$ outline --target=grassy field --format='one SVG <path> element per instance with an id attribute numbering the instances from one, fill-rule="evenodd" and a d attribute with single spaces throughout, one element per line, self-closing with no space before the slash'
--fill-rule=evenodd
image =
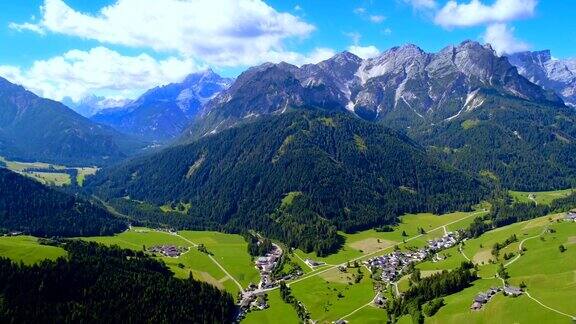
<path id="1" fill-rule="evenodd" d="M 387 314 L 385 310 L 371 306 L 367 306 L 352 314 L 344 319 L 352 323 L 375 324 L 386 323 L 387 319 Z"/>
<path id="2" fill-rule="evenodd" d="M 545 305 L 568 314 L 576 315 L 573 301 L 576 296 L 576 224 L 557 220 L 563 215 L 552 215 L 508 226 L 486 233 L 479 238 L 467 241 L 463 250 L 469 257 L 487 251 L 490 259 L 495 259 L 489 251 L 495 242 L 501 242 L 512 235 L 517 235 L 519 242 L 511 244 L 499 254 L 517 252 L 521 241 L 525 240 L 523 245 L 527 250 L 522 256 L 507 266 L 510 276 L 509 283 L 518 286 L 522 282 L 526 283 L 528 293 Z M 473 286 L 460 293 L 446 297 L 446 305 L 434 316 L 425 321 L 432 323 L 571 323 L 569 318 L 543 307 L 526 295 L 516 298 L 509 298 L 499 294 L 480 311 L 470 311 L 469 309 L 473 296 L 491 286 L 503 285 L 499 279 L 494 278 L 498 266 L 486 263 L 479 266 L 481 279 L 475 282 Z M 452 269 L 459 259 L 457 247 L 446 251 L 453 257 L 438 263 L 427 262 L 417 266 L 422 269 Z M 496 262 L 507 264 L 513 260 L 504 260 L 500 257 Z M 560 243 L 568 249 L 562 254 L 559 250 Z M 553 234 L 543 229 L 552 229 Z"/>
<path id="3" fill-rule="evenodd" d="M 46 185 L 51 186 L 63 186 L 71 184 L 71 178 L 69 174 L 65 173 L 43 172 L 39 172 L 33 171 L 35 172 L 24 172 L 23 174 L 27 176 L 31 177 Z"/>
<path id="4" fill-rule="evenodd" d="M 178 246 L 189 247 L 190 250 L 177 258 L 160 257 L 175 273 L 179 277 L 187 278 L 190 272 L 195 278 L 209 282 L 234 294 L 239 293 L 239 287 L 207 255 L 198 251 L 190 242 L 197 244 L 204 244 L 208 251 L 212 253 L 215 260 L 219 263 L 245 288 L 251 282 L 258 283 L 259 275 L 247 251 L 247 244 L 240 235 L 203 231 L 180 231 L 179 236 L 164 232 L 159 232 L 144 228 L 133 228 L 128 231 L 114 236 L 86 238 L 90 240 L 109 245 L 118 245 L 125 248 L 139 250 L 156 245 L 170 244 Z"/>
<path id="5" fill-rule="evenodd" d="M 268 292 L 268 302 L 270 306 L 268 309 L 250 312 L 242 323 L 253 324 L 292 324 L 300 322 L 295 310 L 290 304 L 286 304 L 280 297 L 279 290 Z"/>
<path id="6" fill-rule="evenodd" d="M 82 168 L 77 168 L 78 172 L 76 181 L 79 186 L 83 186 L 86 177 L 90 176 L 95 175 L 98 170 L 98 168 L 94 167 L 80 167 Z"/>
<path id="7" fill-rule="evenodd" d="M 10 236 L 4 237 L 3 235 L 0 239 L 0 256 L 6 257 L 18 262 L 22 262 L 26 264 L 33 264 L 45 259 L 51 259 L 53 260 L 61 256 L 65 256 L 66 252 L 62 249 L 57 247 L 44 245 L 39 245 L 37 238 L 29 236 Z"/>
<path id="8" fill-rule="evenodd" d="M 72 181 L 70 174 L 65 171 L 68 167 L 61 165 L 52 164 L 41 162 L 20 162 L 7 160 L 3 157 L 0 157 L 0 162 L 6 163 L 6 168 L 32 178 L 46 185 L 59 186 L 70 185 Z M 79 167 L 74 169 L 78 170 L 77 177 L 73 180 L 80 186 L 82 186 L 87 176 L 93 175 L 97 172 L 98 168 L 94 167 Z M 47 170 L 46 172 L 38 171 L 29 171 L 29 169 Z M 60 170 L 62 172 L 56 172 Z"/>
<path id="9" fill-rule="evenodd" d="M 311 314 L 311 318 L 321 323 L 329 323 L 339 319 L 371 301 L 375 295 L 369 272 L 363 266 L 360 270 L 363 274 L 363 278 L 359 283 L 355 283 L 354 279 L 357 274 L 357 269 L 348 269 L 348 273 L 342 273 L 337 269 L 332 269 L 319 275 L 303 281 L 290 285 L 294 296 L 303 303 Z"/>
<path id="10" fill-rule="evenodd" d="M 538 204 L 550 204 L 553 200 L 564 197 L 568 196 L 575 189 L 564 189 L 566 190 L 561 190 L 541 192 L 529 192 L 509 191 L 510 195 L 517 201 L 526 203 L 534 201 Z"/>
<path id="11" fill-rule="evenodd" d="M 260 277 L 248 252 L 247 243 L 242 236 L 234 234 L 227 234 L 209 231 L 180 231 L 180 235 L 196 243 L 204 244 L 209 251 L 214 254 L 214 258 L 237 280 L 245 287 L 252 283 L 258 283 Z"/>
<path id="12" fill-rule="evenodd" d="M 324 258 L 316 257 L 315 253 L 305 253 L 299 249 L 294 252 L 303 259 L 310 258 L 314 260 L 325 262 L 332 265 L 337 265 L 354 258 L 360 258 L 367 256 L 378 255 L 373 253 L 385 249 L 390 249 L 395 245 L 402 244 L 404 240 L 410 239 L 409 245 L 414 246 L 423 246 L 427 239 L 444 235 L 444 230 L 442 226 L 446 225 L 448 231 L 466 227 L 476 216 L 480 216 L 482 212 L 458 212 L 442 215 L 434 215 L 429 213 L 417 214 L 412 214 L 401 217 L 401 223 L 394 227 L 394 232 L 378 232 L 374 230 L 368 230 L 352 234 L 341 233 L 345 238 L 345 246 L 337 253 Z M 425 230 L 426 234 L 413 240 L 409 238 L 419 235 L 419 227 Z M 405 232 L 406 236 L 401 235 Z"/>

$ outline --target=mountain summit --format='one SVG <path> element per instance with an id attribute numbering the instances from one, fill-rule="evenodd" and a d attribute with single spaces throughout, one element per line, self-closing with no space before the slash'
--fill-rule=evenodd
<path id="1" fill-rule="evenodd" d="M 454 119 L 466 112 L 481 107 L 488 97 L 506 97 L 535 102 L 544 102 L 554 105 L 561 105 L 562 101 L 558 96 L 542 89 L 519 74 L 517 70 L 506 58 L 497 56 L 490 46 L 471 41 L 466 41 L 456 46 L 449 46 L 437 53 L 427 53 L 415 45 L 395 47 L 374 58 L 364 60 L 346 51 L 322 62 L 298 67 L 285 63 L 274 64 L 268 63 L 252 68 L 241 74 L 235 84 L 206 105 L 201 118 L 185 135 L 194 138 L 216 132 L 255 116 L 281 113 L 292 107 L 316 107 L 331 110 L 349 111 L 364 119 L 384 122 L 395 127 L 406 127 L 432 124 Z"/>
<path id="2" fill-rule="evenodd" d="M 523 52 L 511 55 L 508 58 L 511 63 L 518 67 L 519 73 L 526 77 L 531 81 L 547 89 L 554 91 L 563 98 L 566 103 L 571 106 L 576 107 L 576 59 L 559 60 L 552 58 L 550 50 L 530 52 Z"/>
<path id="3" fill-rule="evenodd" d="M 231 85 L 232 79 L 223 78 L 209 69 L 208 70 L 188 75 L 181 83 L 174 83 L 154 88 L 148 91 L 136 100 L 122 107 L 103 111 L 92 117 L 94 121 L 109 125 L 117 129 L 147 140 L 158 141 L 166 141 L 180 134 L 190 121 L 195 118 L 203 106 L 217 94 Z"/>

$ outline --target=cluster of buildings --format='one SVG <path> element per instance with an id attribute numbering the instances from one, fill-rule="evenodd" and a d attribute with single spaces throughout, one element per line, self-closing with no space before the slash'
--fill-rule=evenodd
<path id="1" fill-rule="evenodd" d="M 480 293 L 474 297 L 473 302 L 470 308 L 472 310 L 479 310 L 486 304 L 490 301 L 493 296 L 497 293 L 502 290 L 500 287 L 493 287 L 488 290 L 488 291 L 481 293 Z"/>
<path id="2" fill-rule="evenodd" d="M 473 302 L 470 309 L 477 311 L 482 309 L 498 292 L 503 291 L 504 295 L 514 297 L 520 296 L 523 292 L 521 288 L 508 285 L 503 286 L 505 287 L 492 287 L 487 291 L 479 294 L 474 297 Z"/>
<path id="3" fill-rule="evenodd" d="M 271 276 L 272 272 L 278 264 L 283 253 L 281 248 L 277 245 L 273 243 L 271 250 L 264 256 L 257 258 L 255 262 L 256 266 L 260 273 L 261 280 L 258 286 L 261 289 L 266 289 L 274 287 L 276 284 Z"/>
<path id="4" fill-rule="evenodd" d="M 364 262 L 368 268 L 378 268 L 382 269 L 382 273 L 381 277 L 384 282 L 391 283 L 397 281 L 402 274 L 404 270 L 409 264 L 421 262 L 431 255 L 441 250 L 449 248 L 456 245 L 459 242 L 461 235 L 458 231 L 457 233 L 448 232 L 442 238 L 427 241 L 428 245 L 426 247 L 413 251 L 395 251 L 390 254 L 376 257 L 370 259 Z"/>
<path id="5" fill-rule="evenodd" d="M 252 309 L 258 310 L 262 310 L 269 307 L 267 300 L 265 296 L 267 290 L 276 286 L 277 282 L 272 277 L 272 273 L 280 261 L 283 253 L 282 249 L 277 244 L 272 244 L 271 250 L 264 256 L 258 257 L 255 261 L 255 266 L 258 270 L 260 274 L 260 281 L 258 285 L 251 283 L 241 294 L 239 308 L 239 312 L 236 319 L 239 321 L 244 318 L 247 312 Z"/>
<path id="6" fill-rule="evenodd" d="M 576 212 L 568 212 L 565 218 L 566 221 L 576 222 Z"/>
<path id="7" fill-rule="evenodd" d="M 158 253 L 168 257 L 178 257 L 182 254 L 187 251 L 187 248 L 183 247 L 178 247 L 174 245 L 158 245 L 150 248 L 148 251 L 152 253 Z"/>

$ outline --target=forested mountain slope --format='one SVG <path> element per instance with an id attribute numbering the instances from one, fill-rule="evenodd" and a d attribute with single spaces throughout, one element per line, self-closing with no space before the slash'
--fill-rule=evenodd
<path id="1" fill-rule="evenodd" d="M 498 56 L 490 46 L 469 41 L 453 46 L 449 46 L 436 53 L 427 53 L 413 45 L 395 47 L 374 58 L 363 60 L 346 51 L 320 63 L 305 65 L 299 68 L 285 63 L 263 65 L 249 69 L 239 77 L 233 86 L 219 95 L 207 105 L 202 116 L 183 133 L 182 142 L 188 142 L 267 115 L 280 115 L 292 107 L 313 107 L 326 110 L 347 112 L 361 118 L 388 126 L 408 135 L 419 144 L 430 149 L 440 158 L 458 168 L 475 176 L 488 175 L 500 182 L 504 187 L 521 190 L 545 190 L 563 188 L 576 185 L 576 151 L 574 146 L 576 111 L 567 108 L 559 97 L 550 90 L 543 89 L 522 76 L 506 57 Z"/>
<path id="2" fill-rule="evenodd" d="M 94 123 L 76 113 L 61 103 L 39 97 L 20 86 L 11 83 L 4 79 L 0 78 L 0 154 L 11 158 L 38 161 L 59 163 L 73 166 L 90 165 L 100 165 L 120 160 L 142 147 L 144 143 L 137 141 L 106 126 Z"/>
<path id="3" fill-rule="evenodd" d="M 76 236 L 109 235 L 127 229 L 126 223 L 113 216 L 105 210 L 86 201 L 47 187 L 35 181 L 6 169 L 0 167 L 0 228 L 1 232 L 18 231 L 37 236 Z"/>
<path id="4" fill-rule="evenodd" d="M 407 138 L 387 128 L 346 115 L 299 110 L 269 117 L 204 138 L 191 144 L 169 148 L 157 154 L 132 160 L 99 173 L 90 185 L 97 194 L 107 198 L 128 197 L 133 200 L 151 202 L 158 206 L 173 202 L 189 203 L 191 207 L 183 226 L 238 231 L 255 229 L 295 246 L 326 253 L 335 249 L 339 242 L 336 229 L 352 231 L 395 222 L 397 216 L 407 212 L 462 210 L 479 201 L 487 191 L 480 182 L 441 164 L 427 156 L 426 152 Z"/>
<path id="5" fill-rule="evenodd" d="M 544 105 L 532 102 L 507 98 L 487 97 L 482 108 L 462 114 L 459 118 L 443 123 L 407 130 L 413 139 L 426 146 L 440 158 L 460 169 L 468 171 L 476 175 L 486 175 L 496 178 L 504 187 L 528 191 L 541 191 L 576 186 L 576 115 L 571 107 Z"/>

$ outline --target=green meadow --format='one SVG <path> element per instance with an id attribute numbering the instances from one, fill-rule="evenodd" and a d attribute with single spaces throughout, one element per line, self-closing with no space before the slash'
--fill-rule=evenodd
<path id="1" fill-rule="evenodd" d="M 171 244 L 178 246 L 188 247 L 190 250 L 176 258 L 160 257 L 179 277 L 187 277 L 191 272 L 195 278 L 209 282 L 234 294 L 240 291 L 238 285 L 207 255 L 198 251 L 194 244 L 203 244 L 212 255 L 215 260 L 235 279 L 245 288 L 251 282 L 258 283 L 259 275 L 250 256 L 247 252 L 247 244 L 241 235 L 204 231 L 180 231 L 177 236 L 167 232 L 156 231 L 145 228 L 133 228 L 128 231 L 110 237 L 94 237 L 86 239 L 109 245 L 118 245 L 125 248 L 140 250 L 156 245 Z"/>
<path id="2" fill-rule="evenodd" d="M 0 157 L 0 162 L 6 163 L 6 168 L 34 179 L 46 185 L 55 186 L 61 186 L 70 185 L 73 180 L 80 186 L 83 186 L 86 177 L 96 174 L 99 168 L 93 167 L 76 167 L 77 173 L 76 179 L 71 179 L 71 175 L 64 171 L 69 168 L 65 166 L 41 162 L 26 162 L 10 161 L 3 157 Z M 29 169 L 35 169 L 38 171 L 29 171 Z M 56 172 L 60 170 L 62 172 Z"/>
<path id="3" fill-rule="evenodd" d="M 539 192 L 531 192 L 509 191 L 509 192 L 513 199 L 517 201 L 526 203 L 531 202 L 535 202 L 538 204 L 550 204 L 554 200 L 560 198 L 565 197 L 572 193 L 575 189 L 566 189 L 562 190 Z"/>
<path id="4" fill-rule="evenodd" d="M 281 298 L 278 290 L 275 290 L 268 293 L 268 301 L 270 308 L 263 310 L 252 311 L 248 313 L 245 319 L 241 323 L 254 324 L 290 324 L 299 323 L 300 321 L 292 305 L 285 303 Z"/>
<path id="5" fill-rule="evenodd" d="M 50 259 L 54 260 L 61 256 L 65 256 L 66 252 L 62 249 L 57 247 L 39 244 L 37 238 L 29 236 L 0 236 L 0 256 L 9 258 L 17 262 L 22 262 L 26 264 L 33 264 L 45 259 Z"/>
<path id="6" fill-rule="evenodd" d="M 347 272 L 342 272 L 335 268 L 315 276 L 290 285 L 293 294 L 297 299 L 303 303 L 311 314 L 312 319 L 321 323 L 330 323 L 343 317 L 360 307 L 370 302 L 375 296 L 370 274 L 365 267 L 347 269 Z M 359 269 L 364 277 L 358 283 L 354 282 L 357 275 Z"/>

